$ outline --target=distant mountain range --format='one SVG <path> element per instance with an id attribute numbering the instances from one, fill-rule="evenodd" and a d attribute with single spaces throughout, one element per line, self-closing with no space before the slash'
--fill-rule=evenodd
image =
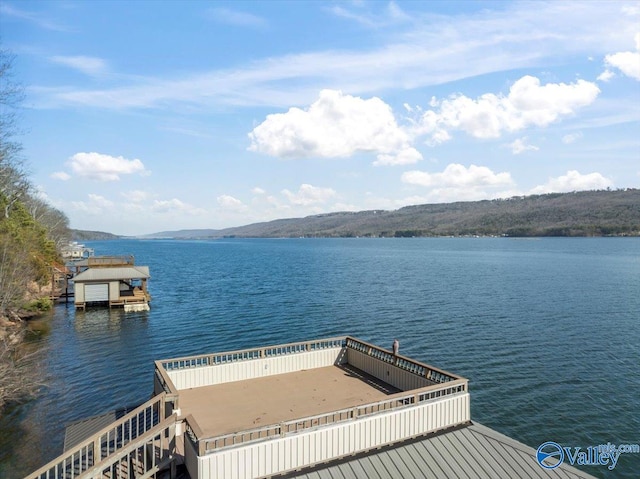
<path id="1" fill-rule="evenodd" d="M 640 189 L 625 189 L 537 195 L 504 199 L 409 206 L 394 211 L 378 210 L 328 213 L 300 218 L 283 219 L 218 230 L 204 229 L 166 231 L 138 237 L 146 239 L 207 239 L 229 237 L 275 238 L 280 237 L 416 237 L 439 236 L 514 236 L 519 237 L 542 236 L 640 236 Z M 107 239 L 85 237 L 81 239 Z"/>

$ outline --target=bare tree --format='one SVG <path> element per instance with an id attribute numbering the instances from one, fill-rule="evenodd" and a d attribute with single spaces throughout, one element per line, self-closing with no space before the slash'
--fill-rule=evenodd
<path id="1" fill-rule="evenodd" d="M 32 218 L 46 229 L 48 238 L 54 242 L 57 250 L 68 243 L 71 239 L 71 235 L 69 227 L 69 220 L 65 213 L 53 207 L 42 199 L 35 196 L 29 195 L 24 202 Z"/>
<path id="2" fill-rule="evenodd" d="M 22 339 L 15 336 L 0 338 L 0 413 L 7 404 L 20 402 L 37 396 L 38 392 L 45 384 L 40 370 L 42 366 L 40 362 L 42 356 L 41 352 L 37 350 L 29 352 L 24 348 L 17 348 L 14 343 Z M 13 333 L 20 336 L 24 335 L 24 328 Z"/>
<path id="3" fill-rule="evenodd" d="M 16 202 L 23 199 L 31 187 L 22 157 L 21 158 L 22 144 L 14 138 L 19 133 L 18 124 L 18 119 L 20 108 L 24 99 L 24 87 L 14 79 L 13 71 L 14 55 L 3 49 L 0 49 L 0 193 L 4 195 L 6 199 L 4 215 L 6 219 L 10 210 Z"/>

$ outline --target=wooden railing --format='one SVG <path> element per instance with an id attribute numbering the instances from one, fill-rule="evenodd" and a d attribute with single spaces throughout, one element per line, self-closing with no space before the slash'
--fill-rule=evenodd
<path id="1" fill-rule="evenodd" d="M 156 467 L 174 453 L 166 443 L 161 447 L 160 440 L 169 438 L 171 430 L 175 434 L 175 416 L 165 419 L 165 408 L 166 394 L 163 393 L 153 398 L 113 423 L 91 436 L 25 478 L 28 479 L 73 479 L 79 477 L 95 477 L 92 471 L 105 470 L 122 462 L 122 458 L 131 453 L 138 458 L 135 462 Z M 155 451 L 149 461 L 148 453 L 151 450 Z M 147 451 L 143 456 L 141 450 Z"/>
<path id="2" fill-rule="evenodd" d="M 331 348 L 342 347 L 345 345 L 346 337 L 339 337 L 320 340 L 310 341 L 265 347 L 256 348 L 227 352 L 185 357 L 168 360 L 160 361 L 160 365 L 167 371 L 217 365 L 257 359 L 273 357 Z"/>
<path id="3" fill-rule="evenodd" d="M 199 456 L 226 448 L 289 435 L 314 428 L 340 423 L 381 413 L 408 407 L 454 395 L 467 393 L 468 389 L 468 379 L 461 378 L 452 380 L 445 385 L 438 384 L 412 391 L 398 393 L 385 400 L 321 414 L 292 420 L 270 425 L 212 437 L 205 437 L 190 414 L 185 419 L 185 430 Z"/>
<path id="4" fill-rule="evenodd" d="M 170 466 L 175 458 L 175 436 L 176 422 L 175 417 L 171 417 L 148 431 L 136 440 L 130 443 L 85 472 L 83 478 L 107 479 L 130 478 L 143 479 L 154 476 L 157 472 Z M 173 473 L 171 477 L 176 477 Z"/>

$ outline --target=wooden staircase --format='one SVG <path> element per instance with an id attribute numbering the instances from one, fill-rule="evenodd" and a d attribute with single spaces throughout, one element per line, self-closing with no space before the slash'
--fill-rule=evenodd
<path id="1" fill-rule="evenodd" d="M 147 477 L 145 474 L 145 464 L 150 463 L 150 458 L 145 457 L 148 451 L 145 447 L 141 449 L 137 449 L 122 458 L 103 471 L 102 476 L 103 479 L 137 479 Z"/>
<path id="2" fill-rule="evenodd" d="M 176 416 L 172 414 L 165 418 L 165 404 L 166 394 L 162 393 L 75 446 L 24 479 L 144 479 L 155 476 L 161 471 L 170 467 L 175 459 L 175 438 Z"/>

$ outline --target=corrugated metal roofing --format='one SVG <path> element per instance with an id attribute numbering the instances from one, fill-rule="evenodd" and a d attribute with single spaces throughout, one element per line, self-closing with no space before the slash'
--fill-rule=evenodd
<path id="1" fill-rule="evenodd" d="M 592 476 L 565 464 L 551 470 L 542 468 L 535 459 L 536 453 L 534 449 L 475 422 L 474 424 L 420 439 L 405 442 L 345 459 L 284 476 L 288 478 L 307 479 L 387 479 L 391 478 L 414 479 L 436 478 L 467 479 L 489 478 L 504 479 L 596 479 Z"/>
<path id="2" fill-rule="evenodd" d="M 149 267 L 147 266 L 131 266 L 129 267 L 114 267 L 90 268 L 80 273 L 73 278 L 74 282 L 103 281 L 109 281 L 123 279 L 145 279 L 150 278 Z"/>

